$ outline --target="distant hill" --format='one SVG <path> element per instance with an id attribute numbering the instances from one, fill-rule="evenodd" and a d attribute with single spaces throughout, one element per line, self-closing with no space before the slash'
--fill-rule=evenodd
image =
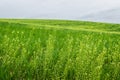
<path id="1" fill-rule="evenodd" d="M 116 8 L 118 9 L 112 9 L 99 12 L 95 13 L 92 13 L 79 18 L 80 19 L 89 21 L 93 21 L 104 22 L 116 23 L 120 23 L 120 8 Z"/>

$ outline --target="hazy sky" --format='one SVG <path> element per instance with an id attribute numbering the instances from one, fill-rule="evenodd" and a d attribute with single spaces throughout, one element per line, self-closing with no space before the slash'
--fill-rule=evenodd
<path id="1" fill-rule="evenodd" d="M 120 7 L 120 0 L 0 0 L 0 17 L 2 18 L 7 17 L 5 18 L 9 17 L 8 18 L 12 17 L 25 18 L 74 18 L 82 16 L 87 14 L 92 13 L 99 11 L 105 10 L 107 9 L 111 9 L 116 7 Z"/>

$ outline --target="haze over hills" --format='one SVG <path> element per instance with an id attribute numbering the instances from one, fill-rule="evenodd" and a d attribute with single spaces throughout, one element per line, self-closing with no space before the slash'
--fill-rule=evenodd
<path id="1" fill-rule="evenodd" d="M 47 19 L 60 19 L 75 20 L 79 20 L 88 21 L 101 22 L 116 23 L 120 23 L 120 8 L 114 8 L 112 9 L 108 9 L 99 11 L 99 9 L 96 13 L 96 11 L 88 14 L 82 15 L 81 14 L 79 15 L 70 16 L 72 15 L 68 16 L 66 16 L 66 14 L 59 15 L 59 14 L 52 13 L 46 14 L 41 14 L 35 15 L 29 18 L 33 18 L 37 19 L 35 18 L 40 19 L 40 18 Z M 75 18 L 76 17 L 78 18 Z"/>
<path id="2" fill-rule="evenodd" d="M 61 15 L 57 13 L 45 13 L 41 14 L 39 13 L 35 15 L 33 15 L 31 16 L 30 14 L 25 17 L 23 16 L 24 17 L 19 17 L 15 16 L 17 17 L 14 16 L 14 18 L 22 18 L 37 19 L 59 19 L 74 20 L 80 20 L 87 21 L 100 22 L 115 23 L 120 23 L 120 8 L 115 8 L 111 9 L 103 10 L 98 11 L 100 10 L 86 14 L 88 13 L 84 14 L 86 13 L 83 13 L 81 14 L 80 12 L 78 16 L 78 12 L 77 15 L 71 15 L 73 14 L 69 15 L 69 13 L 63 14 L 65 13 L 62 14 L 61 12 Z M 6 18 L 10 18 L 12 17 L 8 17 Z"/>
<path id="3" fill-rule="evenodd" d="M 95 13 L 93 13 L 86 15 L 82 17 L 76 18 L 82 20 L 92 21 L 105 22 L 116 23 L 120 23 L 120 8 L 113 8 L 115 9 L 111 9 L 99 12 Z"/>

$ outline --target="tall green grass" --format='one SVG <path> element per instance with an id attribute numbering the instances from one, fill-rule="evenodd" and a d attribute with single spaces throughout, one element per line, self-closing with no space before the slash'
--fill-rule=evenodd
<path id="1" fill-rule="evenodd" d="M 38 20 L 35 24 L 35 20 L 31 20 L 31 22 L 28 20 L 3 20 L 1 21 L 0 22 L 0 80 L 62 80 L 115 80 L 119 80 L 120 78 L 120 35 L 119 33 L 120 25 L 116 24 L 92 23 L 88 22 L 84 22 L 54 21 L 46 20 L 46 22 L 41 20 L 40 21 Z M 72 29 L 69 27 L 76 28 L 76 26 L 78 30 L 74 29 Z M 112 31 L 117 32 L 115 33 L 111 33 Z M 95 30 L 93 31 L 89 30 L 91 29 Z M 47 27 L 49 26 L 54 26 L 52 27 Z M 102 27 L 97 27 L 97 26 L 101 26 Z M 86 30 L 82 29 L 87 29 L 87 32 Z M 96 29 L 98 30 L 100 31 L 96 31 Z M 91 26 L 93 27 L 88 27 Z"/>

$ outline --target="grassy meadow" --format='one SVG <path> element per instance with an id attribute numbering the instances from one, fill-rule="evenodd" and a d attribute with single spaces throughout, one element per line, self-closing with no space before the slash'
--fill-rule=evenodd
<path id="1" fill-rule="evenodd" d="M 93 22 L 76 21 L 58 20 L 39 20 L 21 19 L 15 20 L 17 19 L 0 19 L 0 80 L 120 80 L 120 24 L 97 23 Z"/>

